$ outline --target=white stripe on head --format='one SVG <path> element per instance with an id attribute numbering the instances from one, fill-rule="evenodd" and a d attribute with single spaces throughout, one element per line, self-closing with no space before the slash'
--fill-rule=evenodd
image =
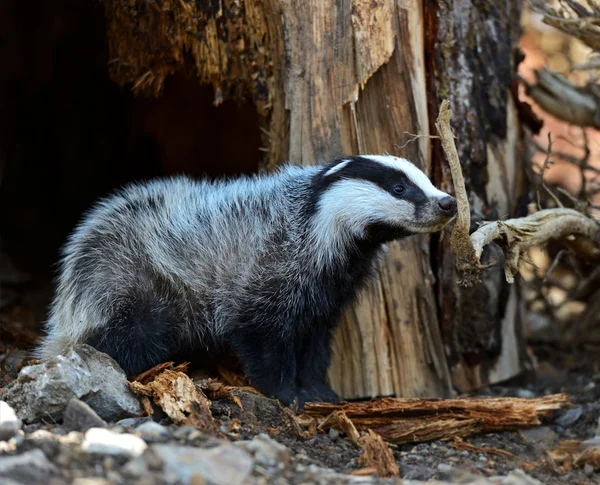
<path id="1" fill-rule="evenodd" d="M 427 197 L 436 198 L 442 198 L 448 196 L 448 194 L 437 189 L 431 182 L 424 172 L 422 171 L 412 163 L 406 159 L 389 155 L 361 155 L 361 157 L 374 161 L 390 168 L 402 170 L 410 180 L 422 190 Z"/>
<path id="2" fill-rule="evenodd" d="M 352 161 L 350 160 L 344 160 L 342 161 L 331 168 L 324 174 L 324 176 L 328 176 L 342 169 L 346 166 Z"/>
<path id="3" fill-rule="evenodd" d="M 362 179 L 343 179 L 334 183 L 323 193 L 319 202 L 312 226 L 316 249 L 319 258 L 329 260 L 345 252 L 341 249 L 346 247 L 351 239 L 363 236 L 368 225 L 379 222 L 403 224 L 415 219 L 415 208 L 412 203 L 396 198 L 373 183 Z"/>

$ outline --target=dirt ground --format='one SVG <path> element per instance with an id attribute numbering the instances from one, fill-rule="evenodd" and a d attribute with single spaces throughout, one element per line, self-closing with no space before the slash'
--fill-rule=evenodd
<path id="1" fill-rule="evenodd" d="M 450 442 L 437 441 L 425 443 L 390 445 L 403 480 L 445 480 L 459 484 L 461 472 L 483 477 L 508 474 L 511 470 L 520 469 L 545 484 L 600 484 L 600 476 L 590 467 L 566 467 L 554 461 L 551 452 L 561 440 L 570 439 L 586 440 L 595 436 L 600 416 L 600 348 L 594 347 L 564 350 L 534 345 L 533 350 L 539 362 L 537 374 L 503 385 L 480 390 L 476 396 L 501 396 L 531 397 L 563 392 L 569 393 L 573 407 L 566 411 L 558 412 L 546 418 L 542 426 L 525 430 L 475 435 L 465 439 L 469 450 Z M 243 411 L 228 398 L 217 399 L 212 402 L 211 410 L 226 438 L 232 441 L 249 440 L 263 432 L 288 447 L 293 465 L 325 467 L 340 473 L 351 474 L 365 467 L 358 460 L 363 451 L 337 430 L 319 432 L 307 439 L 300 437 L 287 423 L 288 415 L 276 401 L 254 394 L 240 391 L 236 394 L 243 403 Z M 58 436 L 67 435 L 60 422 L 24 425 L 25 438 L 16 448 L 17 454 L 40 448 L 49 461 L 62 471 L 50 483 L 70 483 L 79 476 L 100 476 L 107 483 L 162 483 L 161 478 L 148 482 L 127 479 L 126 460 L 122 458 L 109 458 L 98 455 L 83 455 L 73 450 L 65 454 L 55 440 L 39 440 L 39 430 L 46 430 Z M 17 294 L 4 293 L 0 330 L 0 388 L 15 379 L 22 365 L 27 362 L 27 351 L 39 335 L 38 324 L 40 317 L 33 303 L 44 300 L 38 295 L 48 289 Z M 167 416 L 155 414 L 153 418 L 167 429 L 157 442 L 202 445 L 211 437 L 196 433 L 187 426 L 174 425 Z M 295 468 L 279 467 L 267 478 L 267 483 L 301 483 L 303 479 Z M 130 418 L 118 424 L 125 429 L 136 426 L 151 418 Z M 0 449 L 0 456 L 15 452 Z"/>

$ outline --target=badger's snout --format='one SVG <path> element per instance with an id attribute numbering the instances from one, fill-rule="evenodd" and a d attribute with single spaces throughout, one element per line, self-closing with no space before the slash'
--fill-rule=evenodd
<path id="1" fill-rule="evenodd" d="M 440 199 L 438 203 L 439 210 L 442 215 L 446 217 L 452 217 L 456 214 L 457 210 L 457 199 L 451 196 L 447 196 Z"/>

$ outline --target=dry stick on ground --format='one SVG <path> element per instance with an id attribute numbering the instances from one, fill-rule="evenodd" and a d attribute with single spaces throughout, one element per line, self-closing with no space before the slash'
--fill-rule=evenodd
<path id="1" fill-rule="evenodd" d="M 520 429 L 540 425 L 542 418 L 555 411 L 569 407 L 568 394 L 557 394 L 538 398 L 529 399 L 515 398 L 492 398 L 436 399 L 386 398 L 363 402 L 341 404 L 307 403 L 301 418 L 309 420 L 316 419 L 320 422 L 319 429 L 335 428 L 346 433 L 356 442 L 360 432 L 370 430 L 380 435 L 384 440 L 399 443 L 413 443 L 439 439 L 448 440 L 458 437 L 463 438 L 479 432 L 485 432 Z"/>

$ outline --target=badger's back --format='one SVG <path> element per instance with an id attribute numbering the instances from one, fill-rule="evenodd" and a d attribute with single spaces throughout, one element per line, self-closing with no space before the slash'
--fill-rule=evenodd
<path id="1" fill-rule="evenodd" d="M 289 167 L 274 175 L 240 179 L 230 182 L 200 182 L 181 177 L 131 185 L 98 203 L 87 215 L 71 236 L 64 249 L 55 297 L 48 322 L 48 335 L 39 350 L 39 356 L 45 358 L 57 354 L 69 345 L 86 340 L 100 348 L 109 343 L 102 341 L 105 326 L 121 327 L 124 332 L 140 332 L 145 337 L 156 332 L 156 342 L 164 342 L 166 333 L 176 347 L 185 342 L 218 338 L 241 312 L 239 306 L 252 299 L 254 283 L 260 281 L 266 270 L 272 276 L 293 273 L 293 247 L 301 232 L 298 201 L 307 187 L 312 170 Z M 110 345 L 119 344 L 113 330 Z M 161 351 L 149 348 L 141 353 Z"/>

